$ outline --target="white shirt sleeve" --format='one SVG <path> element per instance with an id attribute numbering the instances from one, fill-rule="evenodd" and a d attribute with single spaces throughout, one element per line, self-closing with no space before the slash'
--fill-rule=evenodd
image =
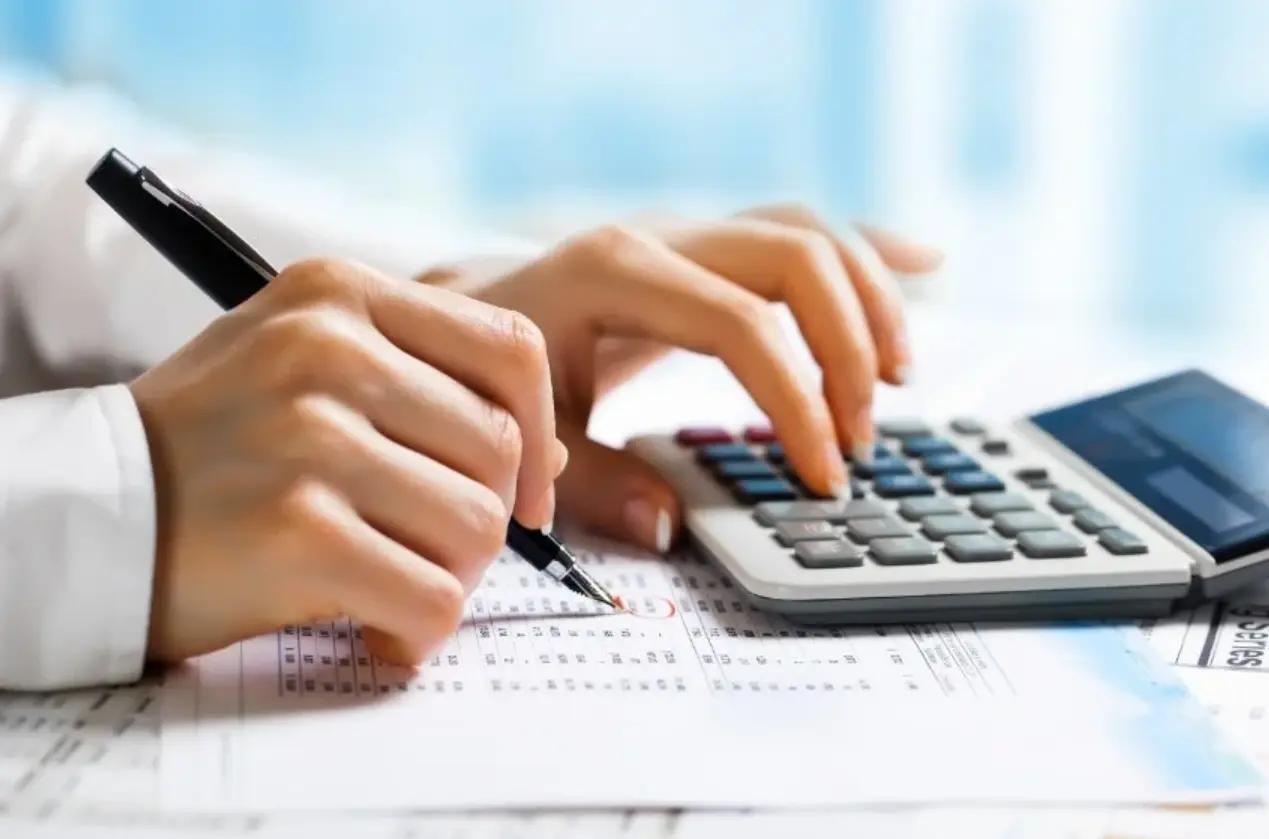
<path id="1" fill-rule="evenodd" d="M 113 146 L 205 204 L 279 268 L 304 256 L 353 258 L 405 280 L 433 265 L 478 256 L 531 258 L 538 249 L 528 242 L 500 237 L 457 235 L 419 217 L 391 217 L 357 206 L 333 192 L 239 159 L 210 153 L 143 119 L 126 105 L 94 89 L 63 90 L 22 79 L 0 77 L 0 638 L 0 688 L 40 690 L 135 680 L 142 671 L 154 570 L 155 498 L 145 432 L 125 381 L 174 352 L 219 313 L 215 305 L 144 242 L 85 186 L 85 177 L 104 152 Z"/>

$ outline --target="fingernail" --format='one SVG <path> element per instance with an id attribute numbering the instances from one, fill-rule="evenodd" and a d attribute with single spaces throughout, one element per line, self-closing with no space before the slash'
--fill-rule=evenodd
<path id="1" fill-rule="evenodd" d="M 861 447 L 866 447 L 870 450 L 874 440 L 874 429 L 872 411 L 872 405 L 868 404 L 859 410 L 854 427 L 855 451 Z"/>
<path id="2" fill-rule="evenodd" d="M 634 498 L 626 502 L 623 514 L 626 526 L 634 539 L 648 548 L 664 554 L 668 549 L 671 537 L 671 524 L 668 511 L 658 508 L 644 498 Z"/>
<path id="3" fill-rule="evenodd" d="M 910 381 L 911 370 L 910 365 L 901 362 L 895 369 L 895 376 L 896 380 L 899 385 L 907 385 Z"/>
<path id="4" fill-rule="evenodd" d="M 569 458 L 569 453 L 567 447 L 560 440 L 555 439 L 555 457 L 557 465 L 554 477 L 558 478 L 566 468 Z"/>
<path id="5" fill-rule="evenodd" d="M 857 443 L 852 448 L 852 461 L 855 463 L 869 463 L 873 458 L 874 450 L 872 445 L 868 443 Z"/>
<path id="6" fill-rule="evenodd" d="M 830 466 L 830 477 L 831 483 L 830 490 L 835 497 L 844 498 L 850 498 L 849 479 L 847 468 L 843 460 L 840 447 L 834 443 L 827 446 L 826 453 Z"/>

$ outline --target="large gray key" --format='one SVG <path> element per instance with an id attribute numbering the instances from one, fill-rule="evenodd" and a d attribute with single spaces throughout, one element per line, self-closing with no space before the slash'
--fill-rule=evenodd
<path id="1" fill-rule="evenodd" d="M 1111 553 L 1118 555 L 1144 554 L 1149 550 L 1145 542 L 1125 529 L 1118 527 L 1112 527 L 1102 530 L 1098 535 L 1099 542 Z"/>
<path id="2" fill-rule="evenodd" d="M 780 522 L 795 521 L 827 521 L 839 524 L 855 518 L 862 518 L 882 516 L 888 514 L 886 508 L 874 501 L 862 500 L 801 500 L 799 501 L 779 501 L 763 502 L 757 505 L 754 514 L 755 521 L 764 526 L 771 527 Z"/>
<path id="3" fill-rule="evenodd" d="M 981 520 L 965 513 L 959 513 L 952 515 L 942 515 L 927 517 L 922 524 L 922 532 L 928 538 L 934 540 L 942 540 L 952 535 L 982 533 L 986 531 L 986 527 Z"/>
<path id="4" fill-rule="evenodd" d="M 800 541 L 830 539 L 837 538 L 838 534 L 831 523 L 825 521 L 792 521 L 776 523 L 776 538 L 786 546 L 792 546 Z"/>
<path id="5" fill-rule="evenodd" d="M 799 542 L 795 548 L 794 555 L 798 562 L 805 567 L 818 569 L 831 568 L 857 567 L 862 565 L 862 549 L 842 539 L 820 540 Z"/>
<path id="6" fill-rule="evenodd" d="M 1021 533 L 1018 538 L 1018 545 L 1022 552 L 1029 557 L 1039 559 L 1080 557 L 1087 553 L 1082 541 L 1073 535 L 1059 530 L 1036 530 Z"/>
<path id="7" fill-rule="evenodd" d="M 1050 517 L 1037 511 L 1011 511 L 1000 513 L 994 517 L 995 527 L 1001 535 L 1012 538 L 1026 531 L 1057 529 L 1057 523 Z"/>
<path id="8" fill-rule="evenodd" d="M 879 518 L 856 519 L 849 521 L 846 526 L 847 531 L 851 538 L 858 542 L 870 542 L 875 539 L 910 536 L 912 532 L 896 519 L 887 517 Z"/>
<path id="9" fill-rule="evenodd" d="M 882 538 L 870 542 L 869 549 L 873 559 L 878 564 L 888 566 L 928 564 L 936 562 L 936 550 L 933 545 L 920 537 L 911 536 L 899 538 Z"/>
<path id="10" fill-rule="evenodd" d="M 971 511 L 982 517 L 989 518 L 998 513 L 1009 511 L 1031 510 L 1034 506 L 1024 497 L 1014 493 L 989 493 L 975 496 L 971 502 L 970 507 Z"/>
<path id="11" fill-rule="evenodd" d="M 900 418 L 882 421 L 877 424 L 877 429 L 881 436 L 900 438 L 930 436 L 933 432 L 929 425 L 918 420 Z"/>
<path id="12" fill-rule="evenodd" d="M 928 516 L 945 515 L 960 513 L 961 509 L 953 499 L 945 496 L 923 496 L 905 499 L 900 505 L 898 509 L 901 516 L 910 521 L 918 521 Z"/>
<path id="13" fill-rule="evenodd" d="M 952 535 L 944 543 L 947 552 L 956 562 L 976 562 L 1009 560 L 1012 556 L 1011 544 L 992 533 Z"/>
<path id="14" fill-rule="evenodd" d="M 1086 533 L 1095 534 L 1102 530 L 1115 527 L 1117 523 L 1108 514 L 1091 507 L 1085 507 L 1076 512 L 1072 520 L 1078 528 Z"/>

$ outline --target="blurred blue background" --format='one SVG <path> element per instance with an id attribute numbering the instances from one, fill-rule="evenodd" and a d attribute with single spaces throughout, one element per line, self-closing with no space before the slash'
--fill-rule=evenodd
<path id="1" fill-rule="evenodd" d="M 517 226 L 542 217 L 581 224 L 651 207 L 721 213 L 764 200 L 806 200 L 837 222 L 865 216 L 931 240 L 948 250 L 948 269 L 938 291 L 960 305 L 1086 319 L 1107 317 L 1172 334 L 1259 328 L 1269 292 L 1269 4 L 1258 0 L 364 0 L 0 0 L 0 52 L 70 81 L 104 81 L 163 119 L 215 140 L 332 176 L 377 200 L 441 207 L 476 224 Z"/>

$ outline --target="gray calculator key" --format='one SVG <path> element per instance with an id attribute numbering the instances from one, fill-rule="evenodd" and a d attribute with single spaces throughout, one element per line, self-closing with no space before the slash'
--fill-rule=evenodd
<path id="1" fill-rule="evenodd" d="M 902 438 L 928 436 L 933 433 L 929 425 L 918 420 L 906 419 L 897 419 L 886 421 L 882 421 L 877 424 L 877 429 L 880 435 L 887 437 Z"/>
<path id="2" fill-rule="evenodd" d="M 827 521 L 835 523 L 843 523 L 849 519 L 885 515 L 887 509 L 876 502 L 863 500 L 805 500 L 801 501 L 777 501 L 760 503 L 755 509 L 754 518 L 761 525 L 771 527 L 783 521 Z"/>
<path id="3" fill-rule="evenodd" d="M 928 516 L 956 514 L 963 511 L 951 498 L 944 496 L 926 496 L 909 498 L 900 503 L 898 510 L 901 516 L 910 521 L 917 521 Z"/>
<path id="4" fill-rule="evenodd" d="M 1047 515 L 1036 511 L 1009 511 L 997 514 L 994 518 L 995 528 L 1001 535 L 1011 538 L 1016 537 L 1023 532 L 1045 530 L 1055 530 L 1058 526 L 1054 519 Z"/>
<path id="5" fill-rule="evenodd" d="M 1086 555 L 1086 549 L 1082 541 L 1072 534 L 1059 530 L 1038 530 L 1022 532 L 1018 538 L 1018 545 L 1022 552 L 1029 557 L 1038 559 L 1079 557 Z"/>
<path id="6" fill-rule="evenodd" d="M 971 534 L 953 535 L 946 540 L 945 547 L 952 559 L 959 562 L 1001 561 L 1011 559 L 1013 552 L 1010 543 L 993 534 L 984 533 L 980 534 Z"/>
<path id="7" fill-rule="evenodd" d="M 794 556 L 804 567 L 817 569 L 855 567 L 862 565 L 862 549 L 842 539 L 820 540 L 799 542 L 795 547 Z"/>
<path id="8" fill-rule="evenodd" d="M 984 424 L 972 418 L 962 417 L 953 419 L 950 425 L 953 431 L 959 434 L 966 435 L 977 435 L 985 433 L 986 429 Z"/>
<path id="9" fill-rule="evenodd" d="M 1058 512 L 1068 514 L 1087 506 L 1088 502 L 1079 494 L 1070 490 L 1059 489 L 1050 494 L 1050 505 Z"/>
<path id="10" fill-rule="evenodd" d="M 940 541 L 954 535 L 982 533 L 986 532 L 986 527 L 980 519 L 967 514 L 958 512 L 957 514 L 932 516 L 924 519 L 922 523 L 922 533 L 929 539 Z"/>
<path id="11" fill-rule="evenodd" d="M 1106 529 L 1116 527 L 1117 523 L 1108 515 L 1101 511 L 1091 507 L 1087 507 L 1077 510 L 1072 520 L 1078 528 L 1086 533 L 1094 534 Z"/>
<path id="12" fill-rule="evenodd" d="M 791 546 L 798 542 L 809 540 L 819 540 L 837 538 L 839 534 L 828 521 L 797 521 L 781 522 L 776 525 L 776 538 L 786 546 Z"/>
<path id="13" fill-rule="evenodd" d="M 1140 554 L 1147 553 L 1148 549 L 1145 542 L 1130 532 L 1119 527 L 1110 527 L 1099 532 L 1098 540 L 1107 551 L 1113 554 L 1119 555 Z"/>
<path id="14" fill-rule="evenodd" d="M 888 566 L 931 564 L 936 562 L 937 554 L 935 546 L 920 537 L 910 536 L 906 537 L 877 539 L 871 542 L 869 548 L 873 560 L 878 564 Z"/>
<path id="15" fill-rule="evenodd" d="M 987 493 L 974 496 L 970 505 L 971 511 L 980 516 L 991 517 L 1001 512 L 1012 511 L 1032 510 L 1034 506 L 1024 497 L 1014 493 Z"/>
<path id="16" fill-rule="evenodd" d="M 876 539 L 912 536 L 911 531 L 899 521 L 891 517 L 857 519 L 847 522 L 846 529 L 851 538 L 858 542 L 870 542 Z"/>

